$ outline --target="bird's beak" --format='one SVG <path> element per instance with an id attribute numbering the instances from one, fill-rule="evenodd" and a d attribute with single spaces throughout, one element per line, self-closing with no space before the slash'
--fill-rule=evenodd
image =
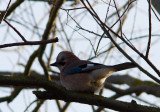
<path id="1" fill-rule="evenodd" d="M 56 62 L 51 64 L 49 65 L 51 66 L 58 66 L 58 62 Z"/>

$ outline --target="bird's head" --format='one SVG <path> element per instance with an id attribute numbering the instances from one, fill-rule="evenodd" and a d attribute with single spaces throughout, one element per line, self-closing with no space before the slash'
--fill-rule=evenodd
<path id="1" fill-rule="evenodd" d="M 71 52 L 69 51 L 63 51 L 59 53 L 56 59 L 56 62 L 51 64 L 51 66 L 55 66 L 59 68 L 60 72 L 62 70 L 64 66 L 68 64 L 73 62 L 74 60 L 78 60 L 80 59 Z"/>

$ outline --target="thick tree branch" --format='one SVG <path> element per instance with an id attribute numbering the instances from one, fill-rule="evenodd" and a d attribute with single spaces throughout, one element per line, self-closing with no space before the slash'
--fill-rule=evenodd
<path id="1" fill-rule="evenodd" d="M 160 86 L 157 84 L 151 81 L 143 81 L 139 79 L 131 77 L 132 76 L 126 75 L 114 75 L 110 76 L 110 77 L 106 79 L 106 81 L 104 85 L 104 87 L 113 91 L 117 93 L 120 98 L 121 96 L 130 94 L 135 93 L 138 95 L 144 92 L 150 94 L 154 95 L 155 96 L 160 97 Z M 0 72 L 0 75 L 3 76 L 11 76 L 11 75 L 19 77 L 17 76 L 21 76 L 20 77 L 24 74 L 20 72 L 10 73 L 12 72 Z M 114 87 L 113 85 L 112 87 L 112 84 L 116 84 L 120 85 L 122 84 L 126 84 L 130 87 L 128 89 L 124 90 L 119 89 Z M 44 78 L 46 77 L 42 74 L 39 74 L 31 72 L 30 75 L 30 76 Z M 55 82 L 59 84 L 59 76 L 51 75 L 51 79 Z M 8 86 L 4 86 L 2 87 L 6 87 Z M 1 84 L 0 86 L 2 86 Z"/>
<path id="2" fill-rule="evenodd" d="M 115 84 L 126 84 L 130 86 L 135 86 L 144 85 L 156 86 L 160 85 L 151 81 L 143 81 L 139 79 L 132 77 L 128 75 L 113 75 L 109 77 L 106 79 L 106 83 L 107 82 Z"/>
<path id="3" fill-rule="evenodd" d="M 8 76 L 0 76 L 0 85 L 11 85 L 18 86 L 23 87 L 21 86 L 28 87 L 35 87 L 44 88 L 51 92 L 41 92 L 37 91 L 33 93 L 36 94 L 38 98 L 43 99 L 56 99 L 63 100 L 69 102 L 76 102 L 88 104 L 93 105 L 101 106 L 107 108 L 113 109 L 118 111 L 122 111 L 139 112 L 143 112 L 141 111 L 150 112 L 159 112 L 159 109 L 157 108 L 144 106 L 136 104 L 128 103 L 119 101 L 106 98 L 101 96 L 89 94 L 82 93 L 78 93 L 65 90 L 64 88 L 57 85 L 51 81 L 49 81 L 45 78 L 35 77 L 32 76 L 28 77 L 16 76 L 12 77 Z"/>
<path id="4" fill-rule="evenodd" d="M 113 100 L 100 96 L 88 94 L 82 93 L 78 93 L 65 90 L 63 87 L 57 85 L 51 81 L 49 81 L 45 78 L 30 76 L 31 77 L 21 76 L 16 76 L 12 77 L 8 76 L 0 76 L 0 85 L 7 85 L 18 86 L 22 87 L 22 86 L 26 87 L 30 87 L 43 88 L 51 92 L 41 92 L 37 91 L 33 93 L 36 94 L 38 98 L 43 99 L 54 99 L 63 100 L 69 102 L 78 102 L 93 105 L 101 106 L 107 108 L 113 109 L 118 111 L 122 111 L 139 112 L 143 112 L 141 111 L 150 112 L 157 112 L 160 110 L 157 108 L 149 107 L 136 104 L 128 103 L 115 100 Z"/>
<path id="5" fill-rule="evenodd" d="M 113 91 L 117 93 L 111 98 L 115 98 L 115 99 L 119 97 L 121 97 L 125 95 L 129 95 L 133 93 L 137 93 L 135 94 L 138 95 L 144 92 L 150 94 L 151 94 L 155 96 L 160 97 L 160 86 L 157 84 L 153 82 L 149 81 L 143 81 L 136 78 L 131 77 L 128 75 L 114 75 L 116 76 L 112 76 L 108 78 L 107 79 L 104 86 L 108 89 L 109 89 Z M 129 88 L 124 90 L 117 88 L 111 85 L 114 84 L 119 84 L 117 85 L 126 84 L 130 87 Z"/>
<path id="6" fill-rule="evenodd" d="M 38 91 L 34 91 L 33 93 L 40 99 L 56 99 L 63 100 L 67 102 L 77 102 L 86 104 L 99 106 L 111 109 L 118 111 L 129 112 L 159 112 L 159 109 L 157 108 L 144 106 L 136 104 L 124 102 L 116 100 L 111 99 L 101 96 L 89 94 L 79 93 L 65 91 L 65 92 L 61 94 L 63 95 L 59 94 L 58 94 L 54 91 L 55 92 Z"/>

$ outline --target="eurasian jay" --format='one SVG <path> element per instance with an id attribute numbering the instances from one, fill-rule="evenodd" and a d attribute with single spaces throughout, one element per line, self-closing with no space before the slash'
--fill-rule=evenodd
<path id="1" fill-rule="evenodd" d="M 60 79 L 61 85 L 67 89 L 68 90 L 84 92 L 88 92 L 92 93 L 97 92 L 102 88 L 106 78 L 108 78 L 112 73 L 123 70 L 131 68 L 136 67 L 133 63 L 130 63 L 128 62 L 116 65 L 110 66 L 105 65 L 97 63 L 94 63 L 90 61 L 85 60 L 81 60 L 71 52 L 67 51 L 63 51 L 58 54 L 58 55 L 55 63 L 51 64 L 51 66 L 55 66 L 59 68 L 60 72 Z"/>

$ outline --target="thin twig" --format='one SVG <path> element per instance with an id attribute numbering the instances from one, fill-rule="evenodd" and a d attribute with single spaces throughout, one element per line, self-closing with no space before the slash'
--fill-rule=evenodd
<path id="1" fill-rule="evenodd" d="M 13 26 L 8 22 L 6 21 L 8 20 L 4 19 L 2 20 L 4 21 L 17 33 L 25 43 L 26 42 L 28 41 L 23 37 L 25 36 L 21 35 L 21 33 Z"/>
<path id="2" fill-rule="evenodd" d="M 60 104 L 60 100 L 55 100 L 58 108 L 59 110 L 59 112 L 61 111 L 62 107 L 61 102 Z"/>
<path id="3" fill-rule="evenodd" d="M 59 8 L 66 11 L 76 10 L 80 9 L 84 9 L 86 7 L 81 7 L 77 8 L 69 8 L 71 9 Z"/>
<path id="4" fill-rule="evenodd" d="M 149 36 L 147 49 L 146 54 L 146 58 L 148 59 L 150 49 L 151 41 L 152 30 L 152 26 L 151 13 L 151 0 L 149 0 Z"/>
<path id="5" fill-rule="evenodd" d="M 10 0 L 8 4 L 4 15 L 3 16 L 2 20 L 4 20 L 8 11 L 11 1 L 12 0 Z M 1 23 L 3 21 L 0 21 L 0 25 Z"/>
<path id="6" fill-rule="evenodd" d="M 120 23 L 120 32 L 121 30 L 120 34 L 121 32 L 121 38 L 123 33 L 122 30 L 122 25 L 121 18 L 119 14 L 119 13 L 115 0 L 113 0 L 116 10 L 117 14 L 119 19 L 118 19 Z"/>
<path id="7" fill-rule="evenodd" d="M 0 45 L 0 48 L 3 48 L 16 46 L 29 45 L 39 45 L 51 43 L 56 42 L 58 42 L 58 38 L 54 38 L 54 39 L 39 41 L 32 41 L 22 42 L 12 43 Z"/>
<path id="8" fill-rule="evenodd" d="M 65 112 L 70 105 L 71 103 L 70 102 L 66 102 L 66 103 L 63 107 L 60 112 Z"/>
<path id="9" fill-rule="evenodd" d="M 39 100 L 37 100 L 37 99 L 33 101 L 26 107 L 27 108 L 23 111 L 26 112 L 27 112 L 30 106 Z"/>
<path id="10" fill-rule="evenodd" d="M 111 0 L 110 0 L 108 6 L 106 15 L 105 22 L 106 24 L 107 20 L 108 15 L 111 2 Z"/>
<path id="11" fill-rule="evenodd" d="M 119 20 L 120 19 L 123 17 L 126 12 L 130 7 L 130 5 L 135 1 L 131 1 L 128 5 L 124 12 L 123 13 L 120 17 L 121 18 L 117 18 L 119 19 L 110 27 L 112 28 Z"/>

